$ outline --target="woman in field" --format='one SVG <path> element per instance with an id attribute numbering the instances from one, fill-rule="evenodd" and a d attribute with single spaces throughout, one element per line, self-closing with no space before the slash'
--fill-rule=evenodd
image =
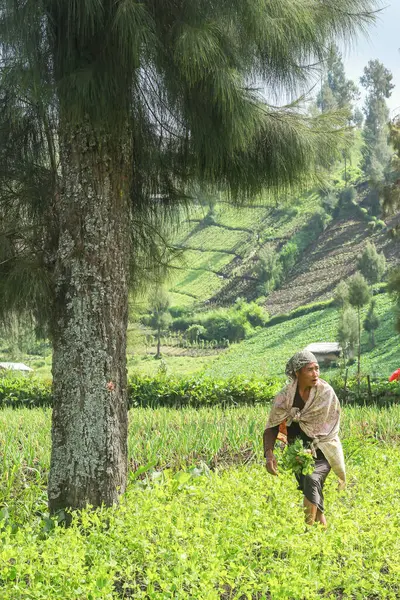
<path id="1" fill-rule="evenodd" d="M 291 382 L 275 397 L 264 434 L 264 453 L 266 460 L 266 469 L 272 475 L 278 475 L 276 458 L 274 454 L 275 442 L 280 431 L 286 435 L 289 445 L 299 437 L 315 458 L 315 467 L 312 475 L 296 475 L 299 486 L 304 495 L 304 506 L 306 523 L 311 524 L 318 522 L 325 526 L 323 490 L 324 482 L 331 468 L 344 484 L 345 478 L 345 468 L 342 447 L 338 436 L 340 419 L 340 407 L 338 399 L 332 387 L 319 377 L 319 365 L 314 355 L 308 351 L 302 351 L 295 354 L 286 365 L 286 372 Z"/>

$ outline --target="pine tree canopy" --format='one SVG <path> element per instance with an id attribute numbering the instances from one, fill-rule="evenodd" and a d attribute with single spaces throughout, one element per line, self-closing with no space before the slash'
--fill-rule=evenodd
<path id="1" fill-rule="evenodd" d="M 294 97 L 306 90 L 313 65 L 324 58 L 329 40 L 350 39 L 373 20 L 374 0 L 244 0 L 147 0 L 139 3 L 132 0 L 0 0 L 1 69 L 0 74 L 0 174 L 1 211 L 6 230 L 2 232 L 1 257 L 2 282 L 12 281 L 21 308 L 35 295 L 37 306 L 47 296 L 56 234 L 49 232 L 49 212 L 62 178 L 60 163 L 60 140 L 66 135 L 74 136 L 74 128 L 86 123 L 95 130 L 99 153 L 113 141 L 113 152 L 131 156 L 130 191 L 132 203 L 135 256 L 157 255 L 156 233 L 164 214 L 160 208 L 193 194 L 193 181 L 219 186 L 236 198 L 252 197 L 261 190 L 288 188 L 318 175 L 320 166 L 328 161 L 338 144 L 343 142 L 340 115 L 305 116 L 296 102 L 280 109 L 266 102 L 261 90 L 278 99 L 283 92 Z M 150 197 L 159 197 L 159 203 L 149 202 Z M 5 300 L 11 295 L 3 289 Z"/>

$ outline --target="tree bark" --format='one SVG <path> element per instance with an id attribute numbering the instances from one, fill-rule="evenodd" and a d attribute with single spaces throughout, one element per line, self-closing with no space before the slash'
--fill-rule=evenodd
<path id="1" fill-rule="evenodd" d="M 130 210 L 127 190 L 126 163 L 121 147 L 118 154 L 105 136 L 100 142 L 89 125 L 85 124 L 62 138 L 60 143 L 61 185 L 54 211 L 58 233 L 58 247 L 55 259 L 55 295 L 53 341 L 53 384 L 52 451 L 48 490 L 49 509 L 53 512 L 64 508 L 78 509 L 88 506 L 111 505 L 125 489 L 127 473 L 127 402 L 126 339 L 128 308 L 128 295 Z"/>

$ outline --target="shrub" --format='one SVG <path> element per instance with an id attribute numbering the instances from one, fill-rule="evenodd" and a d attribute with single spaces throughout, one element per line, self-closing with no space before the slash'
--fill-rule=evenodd
<path id="1" fill-rule="evenodd" d="M 338 202 L 338 197 L 337 193 L 333 190 L 330 190 L 327 194 L 323 196 L 322 205 L 325 211 L 331 214 L 333 214 L 332 213 L 336 207 Z"/>
<path id="2" fill-rule="evenodd" d="M 334 300 L 327 300 L 323 301 L 307 304 L 309 305 L 304 305 L 295 309 L 289 313 L 282 313 L 274 316 L 270 318 L 267 324 L 267 327 L 271 326 L 308 314 L 328 308 L 334 305 Z"/>
<path id="3" fill-rule="evenodd" d="M 347 215 L 354 212 L 354 210 L 357 206 L 357 200 L 356 202 L 357 194 L 356 190 L 353 186 L 348 186 L 341 191 L 339 196 L 339 200 L 337 205 L 333 213 L 334 217 L 343 216 Z"/>
<path id="4" fill-rule="evenodd" d="M 186 331 L 186 338 L 191 342 L 195 342 L 199 340 L 200 339 L 207 339 L 207 331 L 205 327 L 199 324 L 192 324 Z"/>
<path id="5" fill-rule="evenodd" d="M 179 378 L 166 375 L 164 367 L 157 377 L 137 376 L 130 377 L 128 384 L 129 407 L 171 407 L 178 408 L 188 406 L 196 408 L 211 406 L 230 406 L 251 405 L 268 402 L 280 391 L 284 381 L 276 377 L 266 377 L 262 379 L 248 378 L 241 376 L 220 380 L 209 378 L 191 377 Z M 9 406 L 14 408 L 25 407 L 44 407 L 52 405 L 51 382 L 40 380 L 33 376 L 25 377 L 5 376 L 0 379 L 0 407 Z M 370 396 L 366 379 L 362 380 L 359 394 L 357 379 L 348 380 L 345 390 L 343 376 L 337 375 L 331 382 L 339 398 L 346 403 L 363 404 L 376 402 L 383 405 L 400 401 L 400 382 L 390 383 L 386 380 L 371 380 L 372 392 Z"/>
<path id="6" fill-rule="evenodd" d="M 220 341 L 227 339 L 231 342 L 237 342 L 243 340 L 250 331 L 251 327 L 247 321 L 244 315 L 237 311 L 225 311 L 221 310 L 213 313 L 204 320 L 204 325 L 207 330 L 207 339 Z"/>
<path id="7" fill-rule="evenodd" d="M 269 319 L 269 315 L 267 311 L 260 305 L 256 302 L 248 303 L 244 302 L 238 307 L 240 312 L 246 319 L 252 327 L 265 326 Z"/>
<path id="8" fill-rule="evenodd" d="M 188 311 L 187 307 L 173 306 L 172 305 L 169 309 L 171 315 L 174 319 L 178 317 L 183 317 Z"/>
<path id="9" fill-rule="evenodd" d="M 185 332 L 188 328 L 189 327 L 194 324 L 194 321 L 195 317 L 193 316 L 186 316 L 188 317 L 180 316 L 182 317 L 175 318 L 172 322 L 170 328 L 171 330 L 179 332 Z"/>
<path id="10" fill-rule="evenodd" d="M 337 375 L 329 381 L 334 388 L 340 401 L 344 404 L 352 404 L 388 406 L 393 403 L 397 403 L 400 398 L 400 382 L 390 382 L 386 379 L 380 378 L 370 378 L 370 387 L 369 389 L 367 377 L 362 377 L 359 383 L 356 377 L 347 380 L 346 385 L 343 375 Z"/>
<path id="11" fill-rule="evenodd" d="M 299 249 L 296 243 L 291 241 L 286 244 L 282 249 L 279 256 L 284 274 L 286 274 L 292 269 L 295 264 L 299 254 Z"/>
<path id="12" fill-rule="evenodd" d="M 258 262 L 255 264 L 254 271 L 254 276 L 259 279 L 259 293 L 264 294 L 270 292 L 279 284 L 282 274 L 282 264 L 278 259 L 278 255 L 272 247 L 261 248 L 258 258 Z"/>
<path id="13" fill-rule="evenodd" d="M 47 380 L 42 380 L 32 375 L 26 376 L 12 374 L 7 374 L 0 378 L 0 406 L 11 406 L 15 408 L 22 407 L 44 407 L 52 405 L 52 401 L 51 382 Z"/>
<path id="14" fill-rule="evenodd" d="M 265 378 L 261 380 L 251 379 L 240 376 L 226 380 L 217 380 L 209 378 L 178 378 L 170 377 L 164 378 L 134 377 L 129 380 L 129 394 L 131 406 L 152 407 L 177 407 L 190 406 L 196 408 L 204 406 L 225 406 L 253 404 L 270 401 L 282 387 L 282 381 L 277 378 Z"/>

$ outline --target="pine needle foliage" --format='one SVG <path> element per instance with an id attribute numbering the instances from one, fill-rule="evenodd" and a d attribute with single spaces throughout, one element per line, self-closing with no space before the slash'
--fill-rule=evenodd
<path id="1" fill-rule="evenodd" d="M 306 183 L 316 177 L 343 140 L 344 115 L 337 113 L 310 118 L 296 101 L 279 109 L 266 101 L 264 91 L 278 99 L 283 93 L 295 98 L 307 91 L 317 63 L 324 59 L 328 42 L 352 39 L 373 21 L 378 2 L 369 0 L 143 0 L 0 0 L 0 310 L 30 311 L 33 305 L 44 324 L 50 318 L 52 297 L 52 273 L 59 232 L 54 226 L 58 191 L 63 184 L 60 163 L 60 140 L 65 131 L 86 122 L 105 140 L 111 139 L 115 153 L 128 151 L 131 157 L 132 274 L 137 284 L 151 265 L 167 263 L 163 231 L 176 221 L 175 205 L 186 203 L 195 197 L 195 184 L 223 188 L 237 201 L 252 198 L 263 189 L 277 191 Z"/>

